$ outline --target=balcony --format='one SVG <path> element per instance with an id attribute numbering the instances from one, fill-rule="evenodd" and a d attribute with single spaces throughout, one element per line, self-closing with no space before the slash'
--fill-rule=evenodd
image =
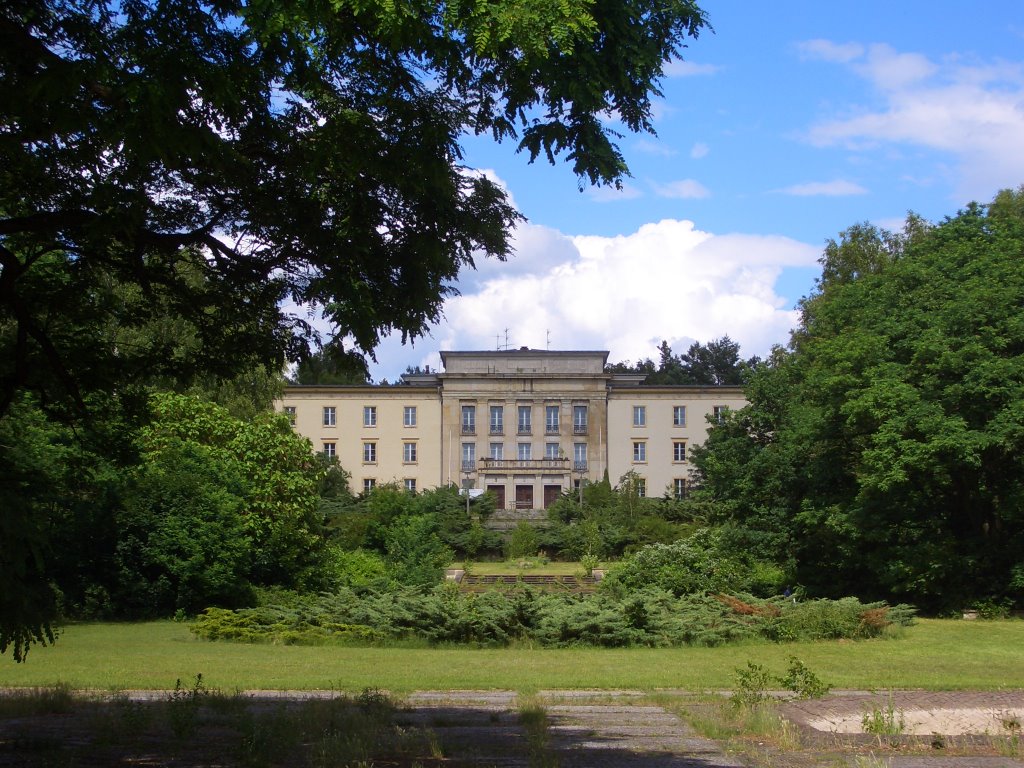
<path id="1" fill-rule="evenodd" d="M 559 435 L 559 426 L 556 424 L 547 424 L 545 427 L 545 435 Z"/>
<path id="2" fill-rule="evenodd" d="M 489 434 L 493 436 L 500 436 L 504 434 L 503 424 L 491 424 L 489 428 Z"/>
<path id="3" fill-rule="evenodd" d="M 588 425 L 585 423 L 581 424 L 574 424 L 573 431 L 574 435 L 586 435 L 588 432 Z"/>
<path id="4" fill-rule="evenodd" d="M 518 424 L 517 434 L 523 436 L 532 435 L 532 428 L 530 424 Z"/>
<path id="5" fill-rule="evenodd" d="M 461 426 L 461 435 L 476 435 L 475 423 L 463 423 Z"/>
<path id="6" fill-rule="evenodd" d="M 586 459 L 574 461 L 573 466 L 573 470 L 577 472 L 584 472 L 588 471 L 588 463 Z"/>
<path id="7" fill-rule="evenodd" d="M 476 471 L 476 461 L 472 460 L 462 460 L 462 472 L 467 473 Z"/>
<path id="8" fill-rule="evenodd" d="M 570 467 L 570 460 L 566 458 L 509 459 L 480 458 L 481 471 L 490 472 L 516 472 L 563 473 L 568 472 Z"/>

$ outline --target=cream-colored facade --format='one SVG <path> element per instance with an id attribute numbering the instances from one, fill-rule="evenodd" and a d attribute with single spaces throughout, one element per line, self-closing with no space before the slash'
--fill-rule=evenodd
<path id="1" fill-rule="evenodd" d="M 277 407 L 290 415 L 296 431 L 311 440 L 314 450 L 336 457 L 341 467 L 351 473 L 351 490 L 355 493 L 366 491 L 378 484 L 391 483 L 415 491 L 438 486 L 441 475 L 441 457 L 437 448 L 441 425 L 441 411 L 438 386 L 336 386 L 289 386 Z"/>
<path id="2" fill-rule="evenodd" d="M 613 437 L 609 445 L 609 477 L 615 480 L 632 470 L 643 481 L 647 495 L 660 496 L 666 493 L 678 496 L 684 493 L 693 466 L 690 462 L 690 453 L 693 447 L 703 443 L 706 437 L 710 418 L 714 420 L 725 410 L 735 410 L 747 405 L 740 387 L 694 386 L 634 386 L 610 387 L 608 407 L 608 431 Z"/>
<path id="3" fill-rule="evenodd" d="M 493 491 L 501 507 L 525 509 L 543 508 L 582 480 L 599 481 L 606 473 L 613 482 L 633 470 L 649 495 L 683 494 L 690 475 L 689 451 L 706 437 L 707 417 L 724 408 L 739 408 L 745 404 L 740 387 L 643 386 L 641 376 L 606 373 L 607 351 L 552 351 L 524 349 L 511 351 L 441 352 L 443 372 L 404 376 L 401 386 L 288 386 L 278 408 L 292 415 L 296 430 L 311 440 L 315 449 L 333 455 L 351 475 L 355 494 L 385 482 L 416 490 L 451 484 Z"/>

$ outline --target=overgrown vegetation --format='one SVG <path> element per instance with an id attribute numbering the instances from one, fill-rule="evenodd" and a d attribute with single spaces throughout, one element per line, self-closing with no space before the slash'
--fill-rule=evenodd
<path id="1" fill-rule="evenodd" d="M 347 589 L 319 596 L 293 595 L 287 600 L 248 609 L 208 609 L 191 625 L 193 633 L 204 639 L 289 644 L 358 644 L 419 639 L 434 644 L 506 645 L 515 641 L 526 641 L 547 647 L 597 646 L 620 647 L 718 646 L 728 642 L 762 640 L 860 639 L 878 637 L 912 621 L 913 612 L 908 607 L 861 603 L 857 600 L 792 602 L 784 599 L 692 595 L 677 597 L 664 590 L 648 588 L 619 597 L 609 594 L 582 596 L 538 592 L 522 587 L 506 592 L 462 593 L 450 583 L 426 592 L 411 588 L 358 594 Z M 797 671 L 794 684 L 807 685 Z"/>
<path id="2" fill-rule="evenodd" d="M 114 764 L 158 761 L 176 764 L 200 765 L 215 764 L 271 768 L 275 766 L 361 766 L 384 760 L 390 765 L 438 765 L 443 757 L 443 747 L 431 729 L 402 723 L 400 709 L 390 698 L 371 688 L 353 696 L 340 695 L 327 699 L 266 701 L 206 688 L 199 674 L 188 687 L 178 680 L 174 690 L 159 700 L 133 700 L 121 694 L 109 699 L 55 696 L 44 690 L 0 694 L 0 717 L 26 717 L 61 714 L 61 722 L 47 730 L 48 736 L 20 737 L 0 747 L 2 754 L 15 753 L 19 764 L 40 765 Z"/>

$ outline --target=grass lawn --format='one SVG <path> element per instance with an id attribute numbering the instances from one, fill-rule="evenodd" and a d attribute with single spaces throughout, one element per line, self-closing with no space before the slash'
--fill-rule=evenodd
<path id="1" fill-rule="evenodd" d="M 996 689 L 1024 688 L 1024 621 L 980 621 L 922 620 L 900 638 L 887 640 L 741 645 L 712 648 L 638 649 L 564 649 L 370 648 L 251 645 L 195 640 L 185 624 L 167 621 L 130 624 L 100 623 L 67 626 L 55 646 L 32 649 L 25 663 L 15 664 L 8 654 L 0 657 L 0 686 L 46 686 L 61 682 L 80 689 L 172 688 L 177 678 L 188 684 L 198 672 L 209 686 L 229 692 L 239 689 L 334 689 L 356 692 L 368 687 L 400 693 L 420 689 L 512 689 L 526 692 L 550 688 L 615 688 L 712 690 L 731 687 L 736 669 L 751 660 L 781 674 L 794 654 L 834 688 Z"/>
<path id="2" fill-rule="evenodd" d="M 578 575 L 584 570 L 579 562 L 552 561 L 544 563 L 534 557 L 522 560 L 510 560 L 494 562 L 484 561 L 472 561 L 470 565 L 470 572 L 476 576 L 489 575 L 509 576 L 526 575 Z M 463 563 L 457 562 L 450 566 L 457 569 L 465 567 Z"/>

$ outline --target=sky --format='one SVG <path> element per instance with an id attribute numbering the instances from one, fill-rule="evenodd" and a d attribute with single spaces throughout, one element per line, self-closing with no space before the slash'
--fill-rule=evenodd
<path id="1" fill-rule="evenodd" d="M 444 319 L 411 346 L 389 337 L 377 349 L 372 379 L 395 381 L 408 365 L 440 366 L 439 351 L 512 348 L 609 350 L 609 362 L 658 359 L 657 346 L 666 339 L 676 353 L 726 335 L 740 343 L 742 356 L 763 355 L 775 344 L 785 344 L 798 319 L 795 304 L 812 290 L 823 246 L 847 227 L 865 221 L 897 231 L 910 211 L 936 222 L 972 201 L 989 202 L 999 189 L 1024 185 L 1024 1 L 988 0 L 973 4 L 940 0 L 731 2 L 702 0 L 714 32 L 703 32 L 668 69 L 653 110 L 656 136 L 627 134 L 618 142 L 632 173 L 620 190 L 580 187 L 569 166 L 532 163 L 510 143 L 498 145 L 486 137 L 467 139 L 465 163 L 500 182 L 526 220 L 513 235 L 517 255 L 503 263 L 487 259 L 459 277 L 458 294 L 445 302 Z"/>

